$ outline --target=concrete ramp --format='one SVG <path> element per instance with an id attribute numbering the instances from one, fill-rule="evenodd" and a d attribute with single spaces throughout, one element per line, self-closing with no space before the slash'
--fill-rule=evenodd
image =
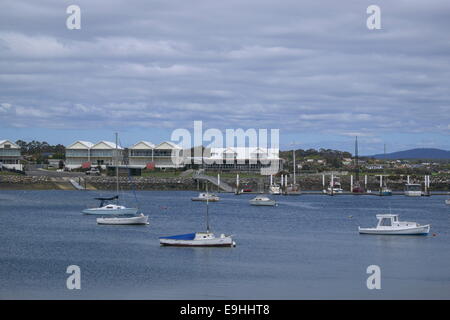
<path id="1" fill-rule="evenodd" d="M 80 190 L 85 190 L 85 188 L 79 184 L 79 183 L 72 179 L 69 179 L 69 181 L 73 186 L 75 189 Z"/>

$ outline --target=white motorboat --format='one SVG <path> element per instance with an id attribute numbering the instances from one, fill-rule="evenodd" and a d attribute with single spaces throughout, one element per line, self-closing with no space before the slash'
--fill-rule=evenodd
<path id="1" fill-rule="evenodd" d="M 98 224 L 107 225 L 148 225 L 148 214 L 147 216 L 141 213 L 140 215 L 126 217 L 128 216 L 118 217 L 120 216 L 114 217 L 106 217 L 98 218 L 96 219 Z"/>
<path id="2" fill-rule="evenodd" d="M 260 206 L 274 206 L 276 205 L 276 201 L 269 198 L 265 196 L 256 196 L 256 197 L 250 200 L 249 202 L 251 205 Z"/>
<path id="3" fill-rule="evenodd" d="M 404 191 L 405 196 L 422 196 L 422 188 L 421 184 L 413 184 L 409 183 L 405 185 L 405 193 Z"/>
<path id="4" fill-rule="evenodd" d="M 233 240 L 231 235 L 222 234 L 218 237 L 214 236 L 216 235 L 210 231 L 209 222 L 209 212 L 208 208 L 209 200 L 206 200 L 206 232 L 200 232 L 170 236 L 164 236 L 159 238 L 160 244 L 163 246 L 174 246 L 197 247 L 233 247 L 237 244 Z"/>
<path id="5" fill-rule="evenodd" d="M 358 227 L 359 233 L 364 234 L 392 235 L 425 235 L 429 233 L 430 228 L 429 224 L 425 225 L 421 225 L 415 222 L 411 222 L 399 221 L 397 214 L 377 214 L 378 223 L 375 228 L 364 228 Z"/>
<path id="6" fill-rule="evenodd" d="M 206 201 L 215 202 L 221 200 L 219 199 L 221 198 L 214 194 L 206 192 L 207 193 L 201 193 L 196 197 L 191 198 L 192 201 Z"/>
<path id="7" fill-rule="evenodd" d="M 279 185 L 273 184 L 274 185 L 270 185 L 269 190 L 269 192 L 273 195 L 279 195 L 283 192 L 281 192 L 281 187 Z"/>
<path id="8" fill-rule="evenodd" d="M 450 205 L 450 199 L 446 199 L 445 202 L 447 205 Z"/>
<path id="9" fill-rule="evenodd" d="M 327 194 L 329 195 L 342 194 L 343 192 L 343 190 L 341 186 L 340 179 L 339 177 L 334 177 L 333 174 L 329 185 L 326 191 Z"/>
<path id="10" fill-rule="evenodd" d="M 179 246 L 202 247 L 233 247 L 237 245 L 232 239 L 232 237 L 221 233 L 220 237 L 216 237 L 213 232 L 206 232 L 198 232 L 194 233 L 171 236 L 164 237 L 160 237 L 160 244 L 164 246 Z"/>

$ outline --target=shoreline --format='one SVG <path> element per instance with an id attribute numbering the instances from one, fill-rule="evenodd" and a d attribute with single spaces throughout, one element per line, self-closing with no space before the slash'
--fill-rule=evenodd
<path id="1" fill-rule="evenodd" d="M 105 176 L 65 177 L 4 175 L 0 177 L 0 190 L 78 190 L 71 184 L 70 180 L 77 182 L 87 190 L 115 190 L 116 186 L 115 177 Z M 120 189 L 125 190 L 174 191 L 201 191 L 206 189 L 205 181 L 191 177 L 181 177 L 134 177 L 130 179 L 127 177 L 120 177 Z M 300 176 L 296 179 L 299 183 L 301 191 L 310 192 L 320 192 L 323 190 L 322 177 L 317 175 L 312 176 Z M 246 178 L 240 179 L 240 188 L 249 187 L 256 193 L 263 190 L 267 191 L 269 186 L 268 177 L 260 177 L 256 178 Z M 448 192 L 450 189 L 450 182 L 443 179 L 438 180 L 431 178 L 431 192 Z M 400 178 L 395 180 L 391 179 L 387 181 L 388 186 L 395 192 L 403 192 L 406 181 Z M 367 190 L 372 190 L 372 194 L 376 193 L 379 189 L 379 181 L 374 177 L 368 176 Z M 345 192 L 350 190 L 350 176 L 341 176 L 340 181 Z M 235 186 L 235 180 L 230 178 L 222 178 L 221 182 L 226 184 L 234 190 Z M 217 186 L 209 182 L 209 187 L 212 192 L 219 191 Z M 411 183 L 420 183 L 421 181 L 412 176 Z M 326 179 L 326 187 L 330 182 Z M 364 179 L 361 180 L 362 184 L 364 184 Z M 219 192 L 225 192 L 224 189 Z"/>

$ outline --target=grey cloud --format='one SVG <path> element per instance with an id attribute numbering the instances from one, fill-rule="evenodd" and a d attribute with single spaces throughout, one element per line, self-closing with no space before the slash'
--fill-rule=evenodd
<path id="1" fill-rule="evenodd" d="M 347 137 L 351 132 L 372 138 L 367 143 L 377 144 L 380 132 L 449 134 L 450 118 L 450 67 L 449 63 L 450 43 L 448 39 L 450 4 L 445 0 L 423 1 L 376 1 L 382 10 L 382 31 L 369 31 L 365 26 L 366 16 L 365 9 L 372 1 L 271 1 L 267 0 L 193 1 L 76 1 L 82 10 L 82 30 L 65 29 L 66 8 L 72 1 L 20 1 L 5 0 L 0 15 L 0 125 L 22 127 L 31 126 L 76 128 L 81 120 L 86 122 L 85 128 L 131 125 L 146 128 L 187 127 L 194 119 L 202 120 L 215 127 L 281 127 L 283 131 L 301 134 L 313 130 L 317 134 Z"/>

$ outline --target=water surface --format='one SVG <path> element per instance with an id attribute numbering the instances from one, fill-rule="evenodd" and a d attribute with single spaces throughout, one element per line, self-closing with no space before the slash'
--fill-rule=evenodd
<path id="1" fill-rule="evenodd" d="M 238 246 L 234 248 L 181 248 L 159 247 L 158 236 L 204 231 L 205 203 L 189 201 L 195 192 L 184 191 L 176 192 L 142 191 L 137 193 L 138 204 L 150 218 L 150 226 L 97 226 L 93 216 L 84 216 L 79 212 L 89 204 L 94 205 L 93 197 L 110 195 L 106 192 L 76 191 L 0 191 L 0 298 L 41 299 L 258 299 L 450 299 L 450 206 L 446 206 L 442 196 L 411 198 L 402 196 L 384 197 L 347 195 L 331 197 L 322 195 L 274 196 L 279 202 L 278 207 L 255 207 L 247 204 L 252 195 L 221 194 L 222 201 L 210 204 L 211 225 L 214 232 L 233 234 Z M 431 236 L 388 236 L 358 235 L 357 226 L 375 226 L 377 213 L 390 212 L 400 214 L 400 219 L 432 224 Z M 381 290 L 368 290 L 366 286 L 366 267 L 374 264 L 380 266 L 382 275 Z M 66 267 L 73 264 L 81 267 L 81 290 L 67 290 L 66 285 Z M 134 197 L 129 193 L 124 196 L 129 204 L 133 204 Z"/>

